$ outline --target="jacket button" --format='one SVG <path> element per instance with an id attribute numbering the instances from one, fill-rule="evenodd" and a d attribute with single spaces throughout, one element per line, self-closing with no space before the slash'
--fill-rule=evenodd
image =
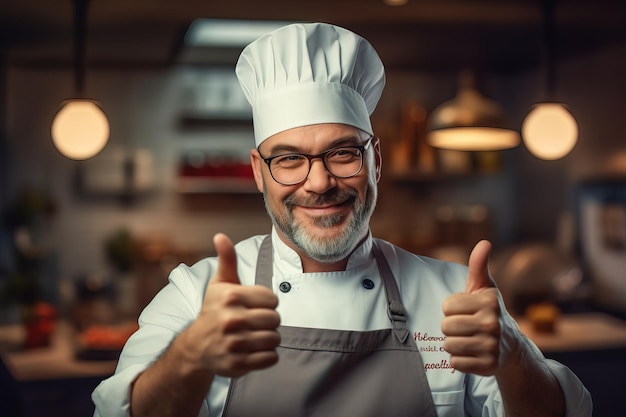
<path id="1" fill-rule="evenodd" d="M 375 285 L 373 281 L 369 279 L 364 279 L 362 282 L 362 284 L 364 288 L 369 290 L 374 288 Z"/>
<path id="2" fill-rule="evenodd" d="M 291 290 L 291 286 L 289 282 L 281 282 L 279 285 L 279 290 L 284 293 L 286 293 L 290 291 Z"/>

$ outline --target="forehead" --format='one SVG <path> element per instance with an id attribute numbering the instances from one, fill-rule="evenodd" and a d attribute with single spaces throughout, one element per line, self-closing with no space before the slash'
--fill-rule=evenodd
<path id="1" fill-rule="evenodd" d="M 318 124 L 293 128 L 273 135 L 262 143 L 259 148 L 266 152 L 273 152 L 278 149 L 289 150 L 307 151 L 307 152 L 323 150 L 327 148 L 343 144 L 358 143 L 360 137 L 364 135 L 359 129 L 351 126 L 340 124 Z"/>

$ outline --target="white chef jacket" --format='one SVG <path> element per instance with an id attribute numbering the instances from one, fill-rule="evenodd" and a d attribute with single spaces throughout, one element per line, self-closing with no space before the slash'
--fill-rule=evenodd
<path id="1" fill-rule="evenodd" d="M 466 266 L 414 255 L 387 242 L 380 240 L 380 245 L 395 278 L 408 316 L 408 326 L 422 356 L 425 370 L 438 416 L 443 417 L 484 416 L 505 416 L 502 401 L 495 378 L 462 373 L 450 367 L 449 356 L 442 348 L 444 337 L 441 330 L 443 300 L 450 295 L 465 290 Z M 281 241 L 273 229 L 273 290 L 279 300 L 277 310 L 281 318 L 281 325 L 287 326 L 362 331 L 390 328 L 385 293 L 372 252 L 371 235 L 350 257 L 346 271 L 303 274 L 300 256 Z M 99 384 L 91 396 L 96 406 L 95 417 L 129 417 L 131 382 L 167 348 L 173 338 L 195 320 L 201 308 L 206 287 L 217 266 L 217 258 L 206 258 L 190 267 L 181 264 L 171 272 L 168 283 L 143 311 L 139 318 L 140 328 L 129 340 L 122 351 L 115 374 Z M 557 362 L 548 359 L 548 365 L 564 391 L 568 417 L 591 417 L 591 397 L 580 381 L 568 368 Z M 242 285 L 254 285 L 258 249 L 264 236 L 254 236 L 237 244 L 238 272 Z M 229 378 L 216 376 L 198 416 L 221 416 L 228 391 Z M 290 292 L 282 293 L 277 287 L 284 281 L 291 285 Z M 372 280 L 374 286 L 363 284 L 364 279 Z"/>

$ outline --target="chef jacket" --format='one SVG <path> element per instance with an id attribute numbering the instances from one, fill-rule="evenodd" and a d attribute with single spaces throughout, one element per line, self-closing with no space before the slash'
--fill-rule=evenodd
<path id="1" fill-rule="evenodd" d="M 377 240 L 397 282 L 408 317 L 408 326 L 420 352 L 438 417 L 488 416 L 505 416 L 501 395 L 495 378 L 462 373 L 451 367 L 449 354 L 442 349 L 445 338 L 441 330 L 443 300 L 452 294 L 464 291 L 467 274 L 467 266 L 415 255 L 385 241 Z M 390 328 L 385 294 L 373 255 L 371 235 L 351 254 L 345 271 L 304 273 L 299 255 L 281 241 L 273 229 L 272 241 L 274 253 L 272 287 L 279 300 L 277 308 L 283 326 L 362 331 Z M 100 383 L 92 395 L 98 417 L 125 417 L 130 415 L 130 387 L 135 378 L 161 355 L 175 337 L 196 319 L 201 308 L 207 284 L 217 267 L 217 257 L 203 259 L 191 267 L 181 264 L 171 272 L 168 283 L 142 312 L 139 318 L 140 328 L 127 342 L 122 352 L 114 375 Z M 547 365 L 560 384 L 566 398 L 566 417 L 587 417 L 591 415 L 591 396 L 580 381 L 567 367 L 553 360 L 547 360 Z M 253 285 L 258 251 L 264 236 L 255 236 L 236 244 L 238 273 L 242 285 Z M 199 416 L 221 416 L 231 378 L 216 376 L 199 412 Z M 505 320 L 513 320 L 504 311 Z"/>

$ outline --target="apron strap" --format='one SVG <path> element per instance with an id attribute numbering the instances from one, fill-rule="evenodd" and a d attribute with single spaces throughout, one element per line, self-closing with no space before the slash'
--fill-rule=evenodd
<path id="1" fill-rule="evenodd" d="M 387 314 L 392 323 L 393 332 L 401 343 L 405 342 L 410 333 L 407 324 L 408 317 L 402 302 L 397 284 L 385 256 L 377 243 L 376 239 L 373 239 L 373 251 L 384 286 L 387 298 L 388 304 Z"/>
<path id="2" fill-rule="evenodd" d="M 257 258 L 256 271 L 255 284 L 264 286 L 272 290 L 273 265 L 273 255 L 271 234 L 268 234 L 263 240 L 260 246 Z"/>
<path id="3" fill-rule="evenodd" d="M 408 317 L 405 309 L 402 303 L 397 284 L 386 259 L 376 240 L 372 238 L 373 244 L 373 252 L 385 291 L 388 305 L 387 310 L 387 314 L 391 322 L 394 335 L 403 345 L 410 334 L 407 324 Z M 255 283 L 266 287 L 272 289 L 273 263 L 273 255 L 271 234 L 268 234 L 263 240 L 260 246 L 256 266 L 256 276 Z"/>

